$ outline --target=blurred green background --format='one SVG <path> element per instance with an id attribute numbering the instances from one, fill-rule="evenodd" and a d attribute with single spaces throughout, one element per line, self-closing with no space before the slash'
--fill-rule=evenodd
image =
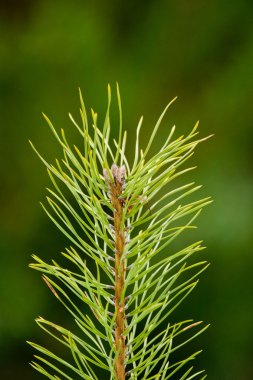
<path id="1" fill-rule="evenodd" d="M 45 197 L 45 188 L 49 182 L 45 170 L 28 145 L 29 137 L 46 157 L 53 160 L 59 150 L 41 116 L 43 110 L 58 128 L 64 127 L 71 139 L 72 130 L 67 115 L 69 111 L 78 117 L 79 102 L 77 88 L 81 86 L 88 108 L 93 106 L 103 119 L 106 105 L 106 86 L 109 81 L 115 90 L 115 81 L 119 82 L 122 96 L 125 128 L 129 130 L 129 147 L 134 140 L 134 133 L 139 117 L 144 114 L 144 143 L 151 131 L 155 121 L 168 101 L 178 94 L 179 98 L 169 113 L 160 135 L 161 142 L 171 125 L 177 124 L 177 133 L 190 130 L 198 118 L 202 137 L 213 132 L 216 136 L 199 148 L 193 162 L 198 163 L 198 170 L 191 174 L 198 183 L 204 184 L 203 195 L 212 195 L 215 201 L 200 217 L 198 234 L 208 247 L 204 256 L 211 264 L 197 289 L 179 310 L 183 320 L 192 317 L 212 323 L 207 333 L 192 344 L 193 349 L 205 348 L 198 360 L 198 366 L 206 368 L 209 380 L 253 380 L 253 298 L 253 261 L 252 248 L 253 178 L 252 173 L 253 143 L 253 2 L 248 0 L 142 1 L 66 1 L 35 0 L 17 1 L 0 1 L 0 68 L 1 178 L 0 195 L 1 199 L 0 312 L 0 379 L 39 379 L 39 375 L 28 366 L 33 354 L 24 341 L 28 339 L 45 343 L 47 339 L 32 320 L 39 315 L 59 321 L 64 318 L 64 314 L 42 282 L 39 275 L 28 268 L 31 253 L 35 252 L 44 258 L 57 257 L 65 242 L 37 203 Z"/>

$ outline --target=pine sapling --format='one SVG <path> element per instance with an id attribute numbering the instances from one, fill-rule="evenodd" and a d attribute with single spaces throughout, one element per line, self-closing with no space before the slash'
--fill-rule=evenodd
<path id="1" fill-rule="evenodd" d="M 194 228 L 193 223 L 203 207 L 211 202 L 210 197 L 183 204 L 185 198 L 200 188 L 194 182 L 172 187 L 174 180 L 193 168 L 180 168 L 191 157 L 196 146 L 206 138 L 196 139 L 198 132 L 198 123 L 188 135 L 173 139 L 175 127 L 171 129 L 166 140 L 158 151 L 151 156 L 150 151 L 164 116 L 174 99 L 167 106 L 155 125 L 146 147 L 142 150 L 140 134 L 143 117 L 137 126 L 135 145 L 129 164 L 125 153 L 127 134 L 122 127 L 122 112 L 120 94 L 117 85 L 117 100 L 119 112 L 118 140 L 112 139 L 110 117 L 111 91 L 108 85 L 108 106 L 102 129 L 98 125 L 97 114 L 91 109 L 92 124 L 89 123 L 82 96 L 80 91 L 81 110 L 81 125 L 70 115 L 71 121 L 80 134 L 82 141 L 81 147 L 69 145 L 63 129 L 59 134 L 45 114 L 45 119 L 63 150 L 63 159 L 51 165 L 33 148 L 46 166 L 53 188 L 48 190 L 48 207 L 42 205 L 47 214 L 71 244 L 62 253 L 64 265 L 54 260 L 49 264 L 33 254 L 34 262 L 31 267 L 42 272 L 44 281 L 55 296 L 72 316 L 75 327 L 72 331 L 60 325 L 40 317 L 35 320 L 39 326 L 68 349 L 70 354 L 68 360 L 37 344 L 29 342 L 40 354 L 35 356 L 36 360 L 31 363 L 34 368 L 49 379 L 124 380 L 128 378 L 136 380 L 173 379 L 189 380 L 195 378 L 203 379 L 207 376 L 201 371 L 194 372 L 194 368 L 188 365 L 200 351 L 184 357 L 182 347 L 206 329 L 194 330 L 201 322 L 186 320 L 174 323 L 172 313 L 197 285 L 199 275 L 209 265 L 204 261 L 188 261 L 203 249 L 200 241 L 178 249 L 172 242 L 185 231 Z"/>

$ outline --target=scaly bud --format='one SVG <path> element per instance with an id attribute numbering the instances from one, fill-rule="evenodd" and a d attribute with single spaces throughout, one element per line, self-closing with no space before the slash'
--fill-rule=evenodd
<path id="1" fill-rule="evenodd" d="M 114 162 L 111 167 L 111 172 L 115 180 L 116 178 L 117 180 L 118 168 L 118 167 Z"/>
<path id="2" fill-rule="evenodd" d="M 117 173 L 117 178 L 118 182 L 122 183 L 125 178 L 126 174 L 126 169 L 124 164 L 123 166 L 119 167 Z"/>

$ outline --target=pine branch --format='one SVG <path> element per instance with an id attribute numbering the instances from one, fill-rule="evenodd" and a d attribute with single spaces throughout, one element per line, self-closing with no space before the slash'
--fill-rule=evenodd
<path id="1" fill-rule="evenodd" d="M 110 132 L 110 116 L 111 90 L 108 86 L 108 105 L 103 126 L 99 129 L 97 114 L 91 109 L 92 123 L 90 127 L 81 93 L 81 126 L 69 115 L 72 123 L 80 134 L 83 141 L 82 147 L 70 146 L 63 130 L 58 133 L 49 119 L 43 115 L 63 151 L 63 158 L 56 161 L 54 165 L 50 164 L 33 148 L 47 168 L 53 188 L 48 190 L 47 205 L 41 205 L 51 220 L 68 239 L 71 245 L 62 254 L 66 261 L 66 268 L 53 259 L 51 263 L 44 262 L 37 255 L 33 255 L 34 262 L 31 267 L 43 273 L 42 277 L 51 292 L 70 314 L 75 322 L 79 335 L 57 324 L 40 317 L 35 321 L 44 331 L 69 350 L 72 360 L 67 362 L 39 344 L 30 343 L 40 354 L 32 364 L 35 369 L 50 379 L 98 379 L 97 369 L 103 369 L 111 380 L 124 380 L 128 377 L 135 380 L 168 379 L 181 372 L 180 380 L 189 380 L 201 376 L 202 372 L 193 373 L 193 366 L 182 372 L 182 368 L 197 356 L 199 352 L 176 362 L 174 353 L 205 330 L 207 325 L 189 336 L 188 334 L 201 323 L 190 320 L 171 324 L 169 317 L 197 285 L 199 276 L 209 265 L 204 261 L 189 262 L 192 256 L 203 250 L 201 242 L 196 242 L 175 252 L 172 243 L 178 236 L 195 227 L 193 223 L 203 208 L 211 202 L 210 197 L 185 203 L 186 199 L 201 187 L 191 183 L 172 188 L 173 181 L 193 168 L 180 168 L 192 155 L 198 144 L 207 139 L 196 139 L 198 122 L 188 135 L 173 139 L 175 131 L 174 126 L 160 150 L 151 157 L 149 153 L 167 111 L 175 99 L 168 104 L 156 124 L 145 149 L 140 149 L 142 117 L 137 127 L 133 163 L 131 168 L 125 155 L 127 135 L 122 126 L 122 110 L 119 90 L 117 85 L 117 97 L 119 112 L 119 139 L 111 141 Z M 90 269 L 86 259 L 94 263 Z M 166 256 L 160 257 L 161 252 L 165 252 Z M 178 335 L 182 337 L 177 344 Z"/>
<path id="2" fill-rule="evenodd" d="M 111 170 L 113 181 L 111 182 L 110 177 L 106 169 L 104 169 L 104 175 L 109 187 L 111 202 L 114 209 L 114 231 L 115 237 L 114 241 L 115 259 L 115 321 L 116 325 L 115 332 L 115 346 L 117 354 L 115 365 L 115 370 L 116 378 L 120 380 L 125 380 L 125 355 L 126 349 L 125 340 L 126 338 L 124 334 L 125 330 L 125 300 L 123 295 L 125 283 L 126 260 L 124 256 L 125 254 L 126 242 L 125 244 L 126 237 L 123 213 L 124 215 L 124 205 L 122 197 L 122 193 L 124 184 L 126 171 L 124 166 L 118 167 L 114 163 Z"/>

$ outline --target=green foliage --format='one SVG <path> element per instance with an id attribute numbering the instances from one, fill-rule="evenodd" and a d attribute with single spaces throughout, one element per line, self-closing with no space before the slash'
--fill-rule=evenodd
<path id="1" fill-rule="evenodd" d="M 173 323 L 169 319 L 172 313 L 196 286 L 199 274 L 205 270 L 208 264 L 204 261 L 195 260 L 189 263 L 190 258 L 203 249 L 200 241 L 173 252 L 172 241 L 185 231 L 194 228 L 193 223 L 203 207 L 211 202 L 210 197 L 186 203 L 180 202 L 200 188 L 192 182 L 172 188 L 171 182 L 193 168 L 180 168 L 191 157 L 196 146 L 206 139 L 196 139 L 198 123 L 188 135 L 173 139 L 175 127 L 171 129 L 168 137 L 158 152 L 151 156 L 152 145 L 166 112 L 174 100 L 168 104 L 156 124 L 145 149 L 140 149 L 142 117 L 136 129 L 135 154 L 130 165 L 125 154 L 127 134 L 122 128 L 122 114 L 120 94 L 117 86 L 117 97 L 119 112 L 119 130 L 117 140 L 111 138 L 110 114 L 111 92 L 108 85 L 108 106 L 103 126 L 99 129 L 97 114 L 91 109 L 92 123 L 90 127 L 81 93 L 81 127 L 70 114 L 71 121 L 81 135 L 83 143 L 80 148 L 69 145 L 63 130 L 58 133 L 48 118 L 44 116 L 53 133 L 63 150 L 63 159 L 54 165 L 48 164 L 33 146 L 33 148 L 46 166 L 53 186 L 47 198 L 48 206 L 42 205 L 46 213 L 72 244 L 62 253 L 67 263 L 65 268 L 54 260 L 49 264 L 33 254 L 34 262 L 31 267 L 42 272 L 44 280 L 55 296 L 71 314 L 76 325 L 76 333 L 41 317 L 36 320 L 39 326 L 68 349 L 72 357 L 72 361 L 65 360 L 40 345 L 29 342 L 40 354 L 31 365 L 50 379 L 63 379 L 81 378 L 89 380 L 98 378 L 97 369 L 103 369 L 107 379 L 123 379 L 116 372 L 115 367 L 124 344 L 126 376 L 132 379 L 170 379 L 174 375 L 181 379 L 205 378 L 202 372 L 194 372 L 193 367 L 188 368 L 188 364 L 198 355 L 199 351 L 187 357 L 179 359 L 183 352 L 174 353 L 205 330 L 207 326 L 187 336 L 200 323 L 189 320 Z M 124 309 L 124 330 L 121 335 L 122 343 L 117 347 L 116 340 L 117 301 Z M 122 190 L 118 198 L 119 206 L 123 209 L 120 224 L 116 229 L 112 190 L 118 184 Z M 122 253 L 117 264 L 116 236 L 123 238 Z M 119 299 L 115 293 L 119 276 L 124 279 Z M 166 249 L 166 258 L 159 259 L 159 253 Z M 92 260 L 95 265 L 95 273 L 89 268 Z"/>

